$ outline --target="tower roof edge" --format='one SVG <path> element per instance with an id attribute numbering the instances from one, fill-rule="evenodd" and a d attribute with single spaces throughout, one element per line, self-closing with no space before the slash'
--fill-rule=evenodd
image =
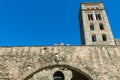
<path id="1" fill-rule="evenodd" d="M 99 2 L 82 2 L 79 4 L 89 4 L 92 3 L 90 4 L 97 3 L 104 3 L 101 1 L 97 1 Z"/>

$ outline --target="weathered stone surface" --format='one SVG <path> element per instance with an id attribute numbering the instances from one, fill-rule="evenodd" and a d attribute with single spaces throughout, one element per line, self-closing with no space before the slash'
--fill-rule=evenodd
<path id="1" fill-rule="evenodd" d="M 73 76 L 73 73 L 71 73 L 72 70 L 77 71 L 86 77 L 91 78 L 94 80 L 119 80 L 120 78 L 120 46 L 48 46 L 44 47 L 1 47 L 0 50 L 0 76 L 1 80 L 3 79 L 1 78 L 8 78 L 11 80 L 25 80 L 23 79 L 29 80 L 27 79 L 34 80 L 52 80 L 53 76 L 53 73 L 57 71 L 58 70 L 62 71 L 65 74 L 63 75 L 67 74 L 68 75 L 64 77 L 69 77 L 65 80 L 71 80 L 69 78 Z M 66 68 L 66 70 L 61 70 L 61 67 Z M 42 72 L 42 75 L 38 75 L 41 74 Z M 56 56 L 57 54 L 57 58 Z"/>
<path id="2" fill-rule="evenodd" d="M 116 45 L 120 45 L 120 39 L 115 39 L 115 41 Z"/>

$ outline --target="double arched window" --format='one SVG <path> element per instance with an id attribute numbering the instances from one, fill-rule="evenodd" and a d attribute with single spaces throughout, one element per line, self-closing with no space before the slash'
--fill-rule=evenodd
<path id="1" fill-rule="evenodd" d="M 88 14 L 88 20 L 93 20 L 93 14 Z"/>
<path id="2" fill-rule="evenodd" d="M 96 18 L 96 20 L 102 20 L 101 15 L 102 14 L 95 14 Z"/>

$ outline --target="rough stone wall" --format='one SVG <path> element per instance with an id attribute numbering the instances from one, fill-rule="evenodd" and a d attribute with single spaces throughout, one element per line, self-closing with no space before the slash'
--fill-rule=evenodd
<path id="1" fill-rule="evenodd" d="M 34 80 L 38 77 L 37 75 L 42 73 L 40 72 L 44 72 L 43 75 L 49 75 L 54 73 L 52 72 L 54 72 L 62 66 L 63 67 L 68 68 L 72 70 L 75 70 L 89 78 L 90 76 L 92 79 L 93 80 L 120 80 L 120 46 L 48 46 L 44 47 L 1 47 L 0 50 L 0 80 L 26 80 L 34 78 Z M 50 74 L 45 72 L 45 70 L 52 70 L 50 73 Z M 68 69 L 68 76 L 71 76 L 71 73 Z M 39 75 L 39 78 L 42 77 L 42 75 Z M 40 79 L 43 80 L 47 80 L 45 79 Z M 51 76 L 48 80 L 50 80 Z M 58 68 L 54 67 L 57 66 Z M 50 68 L 53 67 L 53 69 Z M 66 72 L 65 74 L 67 74 Z M 91 80 L 90 78 L 89 80 Z"/>
<path id="2" fill-rule="evenodd" d="M 120 39 L 115 39 L 115 41 L 116 45 L 120 45 Z"/>

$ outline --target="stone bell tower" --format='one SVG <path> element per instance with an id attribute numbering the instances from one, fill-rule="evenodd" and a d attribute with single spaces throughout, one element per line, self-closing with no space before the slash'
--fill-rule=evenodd
<path id="1" fill-rule="evenodd" d="M 81 6 L 79 16 L 80 25 L 81 29 L 80 27 L 81 31 L 81 44 L 84 45 L 115 45 L 115 44 L 112 32 L 110 26 L 105 10 L 102 2 L 89 2 L 85 3 L 81 3 Z"/>

